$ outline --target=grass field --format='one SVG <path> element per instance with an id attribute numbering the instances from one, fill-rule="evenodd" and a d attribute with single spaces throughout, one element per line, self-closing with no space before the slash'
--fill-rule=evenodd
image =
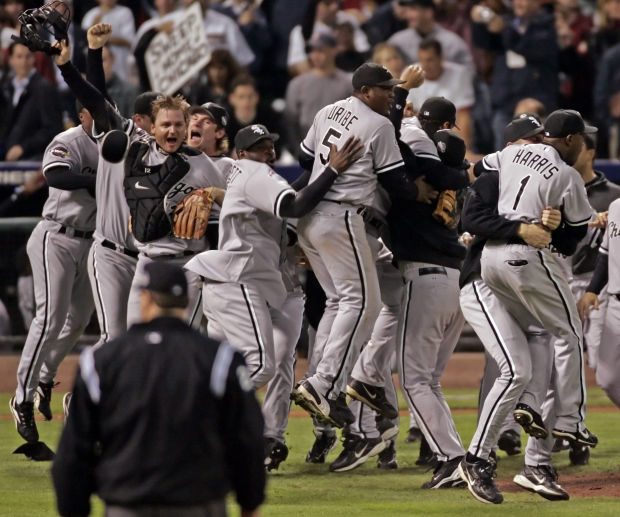
<path id="1" fill-rule="evenodd" d="M 600 407 L 588 414 L 588 425 L 599 437 L 601 445 L 593 451 L 590 464 L 584 467 L 570 467 L 566 451 L 553 456 L 560 475 L 560 481 L 571 493 L 571 487 L 586 497 L 573 497 L 567 502 L 551 502 L 516 487 L 509 480 L 522 467 L 523 455 L 508 457 L 501 452 L 497 480 L 504 488 L 505 502 L 500 506 L 482 504 L 474 500 L 466 489 L 424 490 L 419 488 L 433 473 L 414 465 L 419 445 L 403 443 L 409 420 L 404 417 L 397 443 L 399 469 L 395 471 L 379 471 L 373 458 L 355 471 L 339 474 L 329 473 L 326 465 L 312 465 L 304 463 L 304 457 L 314 438 L 310 419 L 305 417 L 290 419 L 287 437 L 290 451 L 288 460 L 268 476 L 268 499 L 261 512 L 261 516 L 326 516 L 330 517 L 472 515 L 591 517 L 598 516 L 620 516 L 620 498 L 600 497 L 604 487 L 619 480 L 620 465 L 620 412 L 612 406 L 599 389 L 589 389 L 589 405 Z M 0 465 L 0 516 L 25 517 L 56 515 L 49 473 L 50 464 L 31 462 L 11 452 L 22 443 L 9 416 L 8 407 L 9 394 L 0 394 L 0 449 L 3 455 Z M 455 409 L 455 422 L 465 443 L 472 437 L 475 424 L 475 413 L 466 409 L 476 406 L 476 393 L 471 390 L 447 390 L 448 403 Z M 41 439 L 54 449 L 63 425 L 59 419 L 50 423 L 38 422 Z M 94 515 L 103 516 L 103 506 L 94 498 Z M 54 413 L 61 413 L 60 397 L 56 396 L 53 402 Z M 327 460 L 332 461 L 340 451 L 338 446 Z M 232 505 L 230 515 L 238 515 L 238 510 Z"/>

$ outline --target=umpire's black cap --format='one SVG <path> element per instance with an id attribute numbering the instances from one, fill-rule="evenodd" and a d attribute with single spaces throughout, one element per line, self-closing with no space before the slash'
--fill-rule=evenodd
<path id="1" fill-rule="evenodd" d="M 192 106 L 190 109 L 190 115 L 197 113 L 204 113 L 208 115 L 219 127 L 224 128 L 228 125 L 229 116 L 227 110 L 223 107 L 213 102 L 208 102 L 199 106 Z"/>
<path id="2" fill-rule="evenodd" d="M 504 137 L 504 144 L 511 142 L 515 142 L 521 139 L 525 139 L 530 138 L 544 131 L 544 127 L 535 115 L 527 113 L 523 113 L 513 120 L 505 127 L 503 135 Z"/>
<path id="3" fill-rule="evenodd" d="M 235 148 L 239 151 L 246 150 L 262 140 L 269 139 L 274 142 L 279 139 L 279 135 L 276 133 L 270 133 L 266 126 L 259 124 L 252 124 L 254 125 L 244 127 L 238 131 L 235 137 Z"/>
<path id="4" fill-rule="evenodd" d="M 379 86 L 392 86 L 404 83 L 404 80 L 394 78 L 387 68 L 381 65 L 374 63 L 365 63 L 358 67 L 355 71 L 352 78 L 352 85 L 355 90 L 360 90 L 364 86 L 370 87 Z"/>
<path id="5" fill-rule="evenodd" d="M 599 130 L 593 126 L 586 125 L 583 120 L 581 115 L 578 111 L 565 109 L 561 109 L 555 111 L 549 115 L 545 122 L 544 129 L 544 136 L 551 138 L 562 138 L 572 134 L 588 134 L 595 133 Z"/>
<path id="6" fill-rule="evenodd" d="M 442 123 L 449 122 L 456 127 L 456 107 L 452 102 L 444 97 L 430 97 L 423 102 L 418 114 L 418 118 L 424 120 L 429 120 Z"/>
<path id="7" fill-rule="evenodd" d="M 154 294 L 159 294 L 166 295 L 167 301 L 163 306 L 160 299 L 156 299 L 157 305 L 168 307 L 186 307 L 188 303 L 188 286 L 185 274 L 182 268 L 176 265 L 160 261 L 153 261 L 145 265 L 144 270 L 144 278 L 140 288 L 150 291 Z"/>
<path id="8" fill-rule="evenodd" d="M 147 91 L 137 96 L 134 105 L 134 114 L 151 116 L 152 111 L 151 106 L 152 102 L 165 96 L 162 93 L 158 92 Z"/>

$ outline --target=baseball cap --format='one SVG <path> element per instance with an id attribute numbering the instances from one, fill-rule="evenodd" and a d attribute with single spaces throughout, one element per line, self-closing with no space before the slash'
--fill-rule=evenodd
<path id="1" fill-rule="evenodd" d="M 311 38 L 307 43 L 307 49 L 318 49 L 328 47 L 337 47 L 337 41 L 334 36 L 328 33 L 322 33 L 316 37 Z"/>
<path id="2" fill-rule="evenodd" d="M 279 135 L 276 133 L 270 133 L 266 126 L 259 124 L 252 124 L 254 125 L 244 127 L 238 131 L 235 137 L 235 148 L 239 151 L 246 150 L 262 140 L 269 139 L 274 142 L 279 139 Z"/>
<path id="3" fill-rule="evenodd" d="M 370 87 L 379 86 L 392 86 L 404 83 L 404 80 L 394 78 L 391 74 L 388 69 L 381 65 L 374 63 L 365 63 L 358 67 L 355 71 L 352 78 L 352 85 L 355 90 L 359 90 L 364 86 Z"/>
<path id="4" fill-rule="evenodd" d="M 595 133 L 599 130 L 593 126 L 586 125 L 578 111 L 565 109 L 559 109 L 550 114 L 546 120 L 544 127 L 544 136 L 552 138 L 561 138 L 573 134 L 578 134 L 583 133 L 588 134 Z"/>
<path id="5" fill-rule="evenodd" d="M 429 8 L 435 8 L 435 4 L 433 0 L 398 0 L 398 4 L 402 6 L 416 7 Z"/>
<path id="6" fill-rule="evenodd" d="M 521 139 L 529 138 L 543 132 L 544 128 L 541 122 L 532 114 L 524 113 L 514 119 L 505 127 L 503 135 L 504 137 L 504 143 L 515 142 Z"/>
<path id="7" fill-rule="evenodd" d="M 420 109 L 418 114 L 418 118 L 440 122 L 450 122 L 456 126 L 456 109 L 454 104 L 444 97 L 430 97 L 425 100 Z"/>
<path id="8" fill-rule="evenodd" d="M 141 94 L 137 96 L 134 105 L 134 114 L 145 115 L 151 116 L 152 111 L 151 106 L 152 102 L 165 96 L 162 93 L 149 91 Z"/>
<path id="9" fill-rule="evenodd" d="M 222 106 L 212 102 L 208 102 L 199 106 L 193 106 L 190 110 L 190 115 L 201 112 L 206 114 L 219 126 L 225 128 L 227 125 L 229 118 L 227 110 Z"/>
<path id="10" fill-rule="evenodd" d="M 143 275 L 143 280 L 140 286 L 142 289 L 166 295 L 174 299 L 174 303 L 168 306 L 185 307 L 188 302 L 188 286 L 184 271 L 181 267 L 168 263 L 160 261 L 153 261 L 145 265 Z"/>

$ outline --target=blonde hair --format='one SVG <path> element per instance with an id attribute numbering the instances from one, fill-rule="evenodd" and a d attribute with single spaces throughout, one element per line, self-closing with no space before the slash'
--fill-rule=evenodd
<path id="1" fill-rule="evenodd" d="M 185 120 L 187 123 L 189 116 L 189 110 L 190 106 L 182 95 L 173 96 L 167 95 L 153 101 L 151 105 L 151 117 L 153 122 L 154 122 L 159 111 L 164 110 L 175 110 L 182 111 Z"/>

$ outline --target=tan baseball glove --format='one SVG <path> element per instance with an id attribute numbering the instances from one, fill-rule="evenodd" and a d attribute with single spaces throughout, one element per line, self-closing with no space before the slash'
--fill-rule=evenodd
<path id="1" fill-rule="evenodd" d="M 457 221 L 456 220 L 456 213 L 457 207 L 456 192 L 453 190 L 444 190 L 439 195 L 435 209 L 432 214 L 434 219 L 448 227 L 453 227 Z"/>
<path id="2" fill-rule="evenodd" d="M 205 235 L 207 227 L 208 220 L 214 200 L 213 195 L 213 187 L 209 187 L 196 190 L 189 194 L 179 203 L 175 209 L 173 219 L 173 232 L 175 237 L 186 239 L 200 239 Z"/>

